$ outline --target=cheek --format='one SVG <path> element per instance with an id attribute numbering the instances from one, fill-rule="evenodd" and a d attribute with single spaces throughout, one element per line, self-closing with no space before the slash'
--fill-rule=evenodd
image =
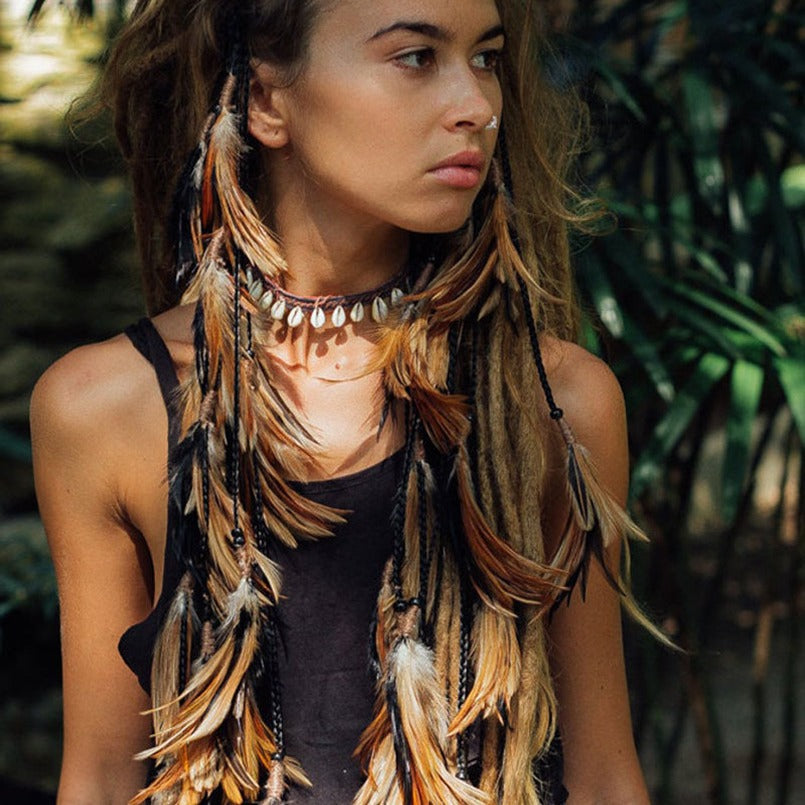
<path id="1" fill-rule="evenodd" d="M 337 92 L 338 103 L 312 103 L 301 130 L 292 135 L 297 156 L 311 177 L 341 185 L 347 188 L 358 185 L 367 192 L 396 194 L 403 190 L 405 179 L 409 181 L 425 168 L 423 155 L 424 129 L 414 120 L 369 87 L 360 92 Z"/>
<path id="2" fill-rule="evenodd" d="M 372 79 L 341 81 L 319 77 L 298 95 L 291 137 L 295 155 L 311 183 L 327 194 L 356 209 L 412 231 L 451 231 L 460 227 L 469 215 L 475 194 L 435 187 L 425 176 L 429 168 L 446 155 L 441 137 L 433 137 L 439 126 L 437 107 L 433 99 L 420 96 L 410 101 Z"/>
<path id="3" fill-rule="evenodd" d="M 389 92 L 385 85 L 369 76 L 361 80 L 343 80 L 319 75 L 309 87 L 304 87 L 296 105 L 298 125 L 292 133 L 302 158 L 319 166 L 329 157 L 369 177 L 381 164 L 387 173 L 394 173 L 405 164 L 412 167 L 412 161 L 423 157 L 415 151 L 425 140 L 427 125 L 421 103 L 418 110 L 409 110 L 405 100 Z M 347 67 L 334 67 L 329 71 L 329 77 L 344 71 L 348 75 Z"/>

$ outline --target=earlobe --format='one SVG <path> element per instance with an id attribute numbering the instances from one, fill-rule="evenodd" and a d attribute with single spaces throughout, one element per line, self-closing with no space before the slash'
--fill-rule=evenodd
<path id="1" fill-rule="evenodd" d="M 275 149 L 284 147 L 289 141 L 287 125 L 282 109 L 280 97 L 282 90 L 273 83 L 274 71 L 263 62 L 254 67 L 253 74 L 250 84 L 248 112 L 248 126 L 250 135 L 264 146 Z"/>

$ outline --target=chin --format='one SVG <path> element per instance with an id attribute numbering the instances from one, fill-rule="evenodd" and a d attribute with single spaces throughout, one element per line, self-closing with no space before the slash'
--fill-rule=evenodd
<path id="1" fill-rule="evenodd" d="M 406 228 L 410 231 L 419 234 L 447 234 L 455 232 L 465 226 L 471 214 L 471 206 L 456 210 L 446 210 L 442 209 L 427 218 L 420 217 L 419 221 L 413 222 Z"/>

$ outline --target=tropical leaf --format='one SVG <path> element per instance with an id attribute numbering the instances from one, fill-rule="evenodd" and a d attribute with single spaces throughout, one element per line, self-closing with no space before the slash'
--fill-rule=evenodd
<path id="1" fill-rule="evenodd" d="M 805 446 L 805 355 L 800 354 L 796 357 L 786 358 L 778 358 L 774 362 L 778 377 L 785 394 L 787 403 L 791 411 L 798 430 L 801 442 Z"/>
<path id="2" fill-rule="evenodd" d="M 735 516 L 744 486 L 751 455 L 752 436 L 765 378 L 764 367 L 740 359 L 733 366 L 731 376 L 731 389 L 729 413 L 726 425 L 726 434 L 727 442 L 722 473 L 722 488 L 721 515 L 726 524 L 731 523 Z"/>
<path id="3" fill-rule="evenodd" d="M 701 357 L 689 379 L 679 390 L 664 415 L 654 428 L 651 439 L 639 457 L 632 472 L 631 491 L 632 497 L 639 497 L 650 483 L 654 483 L 660 476 L 666 460 L 681 439 L 694 417 L 701 411 L 706 400 L 713 388 L 729 369 L 730 361 L 721 355 L 707 352 Z"/>
<path id="4" fill-rule="evenodd" d="M 743 330 L 754 337 L 776 355 L 780 357 L 786 355 L 786 348 L 778 336 L 769 329 L 743 313 L 735 307 L 724 303 L 712 295 L 703 292 L 686 284 L 671 280 L 663 280 L 677 295 L 690 301 L 702 309 L 720 318 L 726 323 Z"/>
<path id="5" fill-rule="evenodd" d="M 580 272 L 597 311 L 599 319 L 613 338 L 622 339 L 627 343 L 653 383 L 656 393 L 668 403 L 674 396 L 674 384 L 661 358 L 656 345 L 640 329 L 632 317 L 623 311 L 616 294 L 596 254 L 589 250 L 583 254 L 580 264 Z"/>
<path id="6" fill-rule="evenodd" d="M 685 71 L 682 80 L 683 91 L 690 128 L 690 135 L 693 148 L 693 167 L 701 197 L 707 200 L 713 210 L 718 214 L 722 210 L 725 179 L 724 171 L 719 152 L 719 130 L 716 118 L 716 111 L 719 105 L 718 99 L 704 74 L 697 68 Z"/>

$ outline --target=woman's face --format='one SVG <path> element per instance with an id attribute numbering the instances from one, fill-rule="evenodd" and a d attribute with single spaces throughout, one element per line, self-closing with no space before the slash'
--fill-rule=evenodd
<path id="1" fill-rule="evenodd" d="M 275 147 L 273 165 L 288 176 L 287 182 L 304 182 L 305 202 L 336 214 L 386 222 L 395 227 L 417 232 L 448 232 L 458 228 L 465 222 L 488 170 L 498 132 L 489 122 L 501 118 L 502 94 L 495 67 L 504 42 L 500 19 L 494 0 L 336 0 L 319 13 L 311 36 L 308 61 L 300 77 L 289 88 L 272 90 L 271 98 L 260 92 L 263 106 L 274 108 L 281 129 L 270 137 L 252 120 L 252 132 L 266 145 Z"/>

